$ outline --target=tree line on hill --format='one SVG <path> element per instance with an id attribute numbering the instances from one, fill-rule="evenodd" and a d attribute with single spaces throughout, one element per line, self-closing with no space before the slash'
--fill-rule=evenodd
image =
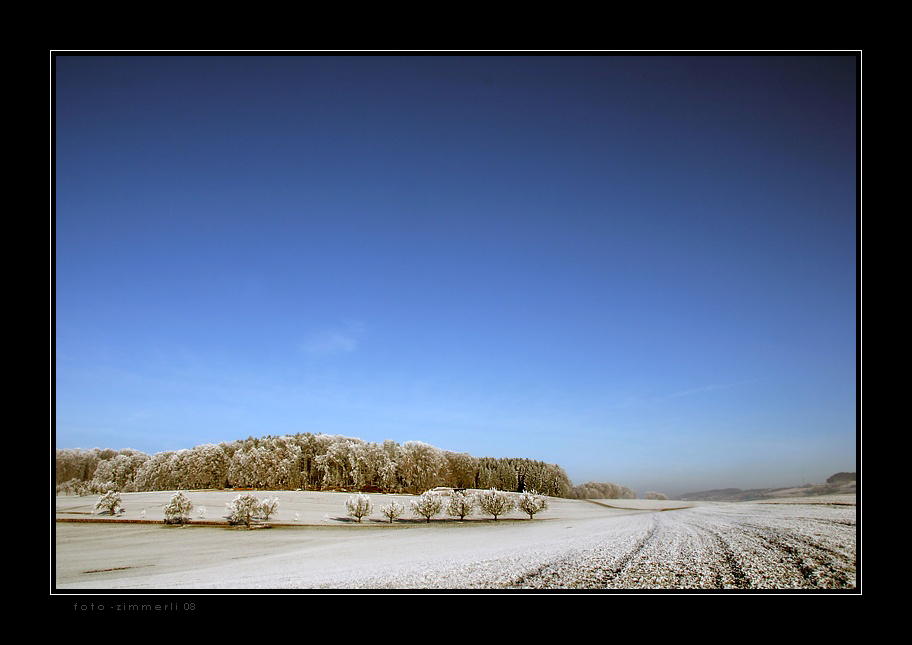
<path id="1" fill-rule="evenodd" d="M 201 445 L 188 449 L 147 454 L 133 449 L 60 449 L 55 452 L 55 484 L 58 492 L 69 493 L 103 492 L 112 489 L 125 492 L 240 488 L 278 490 L 352 490 L 383 493 L 421 493 L 436 486 L 498 490 L 518 492 L 533 491 L 543 495 L 567 498 L 633 498 L 636 494 L 631 489 L 611 483 L 590 483 L 574 487 L 561 466 L 525 458 L 474 457 L 468 454 L 442 450 L 424 442 L 411 441 L 400 444 L 392 440 L 377 443 L 338 435 L 299 433 L 294 435 L 272 436 Z"/>
<path id="2" fill-rule="evenodd" d="M 336 435 L 301 433 L 294 435 L 274 436 L 200 445 L 190 449 L 162 452 L 150 455 L 131 449 L 65 449 L 56 451 L 55 484 L 64 493 L 87 487 L 97 491 L 113 488 L 125 492 L 142 491 L 240 488 L 286 490 L 354 490 L 375 492 L 420 493 L 435 486 L 489 489 L 521 492 L 528 489 L 554 497 L 570 497 L 572 486 L 563 468 L 532 459 L 477 457 L 440 449 L 417 440 L 400 444 L 391 440 L 377 443 Z"/>
<path id="3" fill-rule="evenodd" d="M 572 488 L 570 497 L 577 499 L 632 499 L 636 497 L 636 493 L 633 489 L 608 482 L 589 482 Z"/>

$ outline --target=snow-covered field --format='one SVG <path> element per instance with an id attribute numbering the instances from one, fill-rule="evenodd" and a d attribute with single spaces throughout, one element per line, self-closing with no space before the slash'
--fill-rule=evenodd
<path id="1" fill-rule="evenodd" d="M 223 521 L 225 504 L 237 494 L 229 491 L 188 492 L 196 508 L 205 507 L 202 519 L 195 509 L 193 524 L 182 528 L 159 523 L 170 492 L 123 494 L 125 513 L 106 523 L 55 522 L 55 563 L 56 589 L 206 590 L 211 589 L 638 589 L 853 589 L 856 585 L 856 496 L 821 497 L 778 503 L 704 503 L 634 500 L 549 500 L 551 507 L 533 520 L 515 511 L 498 521 L 477 515 L 460 522 L 442 515 L 429 523 L 409 515 L 391 525 L 383 521 L 377 509 L 392 498 L 407 504 L 411 495 L 371 495 L 375 512 L 360 525 L 345 516 L 346 493 L 284 491 L 256 495 L 280 498 L 279 513 L 270 521 L 271 529 L 251 530 L 202 523 Z M 57 496 L 57 519 L 99 518 L 92 513 L 97 497 Z"/>

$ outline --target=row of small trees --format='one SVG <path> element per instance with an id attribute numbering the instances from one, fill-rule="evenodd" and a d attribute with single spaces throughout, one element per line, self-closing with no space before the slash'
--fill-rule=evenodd
<path id="1" fill-rule="evenodd" d="M 530 459 L 478 457 L 443 450 L 419 441 L 400 443 L 390 440 L 377 443 L 336 435 L 300 433 L 276 437 L 272 436 L 197 446 L 187 450 L 161 452 L 151 456 L 135 450 L 56 450 L 55 482 L 59 492 L 99 492 L 110 487 L 124 492 L 240 488 L 279 490 L 348 490 L 416 494 L 437 486 L 514 491 L 535 490 L 552 497 L 569 497 L 572 485 L 560 466 Z"/>
<path id="2" fill-rule="evenodd" d="M 277 511 L 279 503 L 278 497 L 259 499 L 250 493 L 238 495 L 226 505 L 227 517 L 230 524 L 238 525 L 243 524 L 249 528 L 256 518 L 266 520 Z M 181 491 L 171 496 L 168 503 L 163 507 L 165 518 L 165 523 L 182 525 L 190 521 L 190 515 L 194 506 L 188 497 Z M 95 506 L 96 510 L 115 515 L 124 511 L 121 494 L 115 490 L 110 490 L 101 495 Z M 204 506 L 201 512 L 205 512 Z"/>
<path id="3" fill-rule="evenodd" d="M 434 517 L 445 511 L 447 515 L 463 520 L 477 509 L 495 519 L 509 512 L 515 508 L 529 515 L 530 520 L 538 513 L 548 509 L 547 497 L 531 490 L 516 494 L 491 489 L 475 493 L 455 491 L 447 496 L 431 491 L 426 491 L 410 503 L 411 510 L 416 516 L 425 518 L 428 523 Z M 368 495 L 360 493 L 348 498 L 346 506 L 349 516 L 360 521 L 373 513 L 373 504 Z M 394 499 L 380 508 L 380 513 L 391 523 L 400 517 L 406 509 Z"/>
<path id="4" fill-rule="evenodd" d="M 473 493 L 454 491 L 448 495 L 428 490 L 410 503 L 411 509 L 416 516 L 425 518 L 427 522 L 444 511 L 450 516 L 462 520 L 471 515 L 477 509 L 495 519 L 517 509 L 529 515 L 529 519 L 548 508 L 547 497 L 532 491 L 525 491 L 519 495 L 492 489 Z M 227 517 L 230 524 L 238 525 L 243 524 L 249 529 L 256 518 L 267 520 L 278 510 L 279 501 L 277 497 L 261 499 L 249 493 L 238 495 L 226 505 Z M 182 492 L 173 494 L 163 509 L 166 523 L 182 525 L 190 521 L 190 515 L 194 507 L 189 498 Z M 359 522 L 373 513 L 374 508 L 369 495 L 359 493 L 346 499 L 347 514 Z M 123 511 L 121 493 L 111 490 L 103 494 L 96 503 L 96 509 L 114 515 Z M 394 499 L 380 508 L 381 514 L 391 523 L 400 518 L 406 508 Z"/>

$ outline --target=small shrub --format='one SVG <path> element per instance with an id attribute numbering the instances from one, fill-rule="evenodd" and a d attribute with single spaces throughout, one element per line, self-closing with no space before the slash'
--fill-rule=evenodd
<path id="1" fill-rule="evenodd" d="M 259 510 L 261 517 L 268 522 L 270 516 L 274 514 L 277 510 L 279 505 L 279 499 L 276 497 L 272 497 L 261 501 L 259 505 Z"/>

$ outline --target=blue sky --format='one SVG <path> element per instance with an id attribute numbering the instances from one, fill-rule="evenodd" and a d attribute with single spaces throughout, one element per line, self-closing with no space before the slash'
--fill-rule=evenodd
<path id="1" fill-rule="evenodd" d="M 591 480 L 671 493 L 722 487 L 783 486 L 815 481 L 856 466 L 857 327 L 856 66 L 855 56 L 150 56 L 60 56 L 55 59 L 54 426 L 56 448 L 133 448 L 150 453 L 254 436 L 315 432 L 401 442 L 415 440 L 477 456 L 519 456 L 561 464 L 576 485 Z"/>

